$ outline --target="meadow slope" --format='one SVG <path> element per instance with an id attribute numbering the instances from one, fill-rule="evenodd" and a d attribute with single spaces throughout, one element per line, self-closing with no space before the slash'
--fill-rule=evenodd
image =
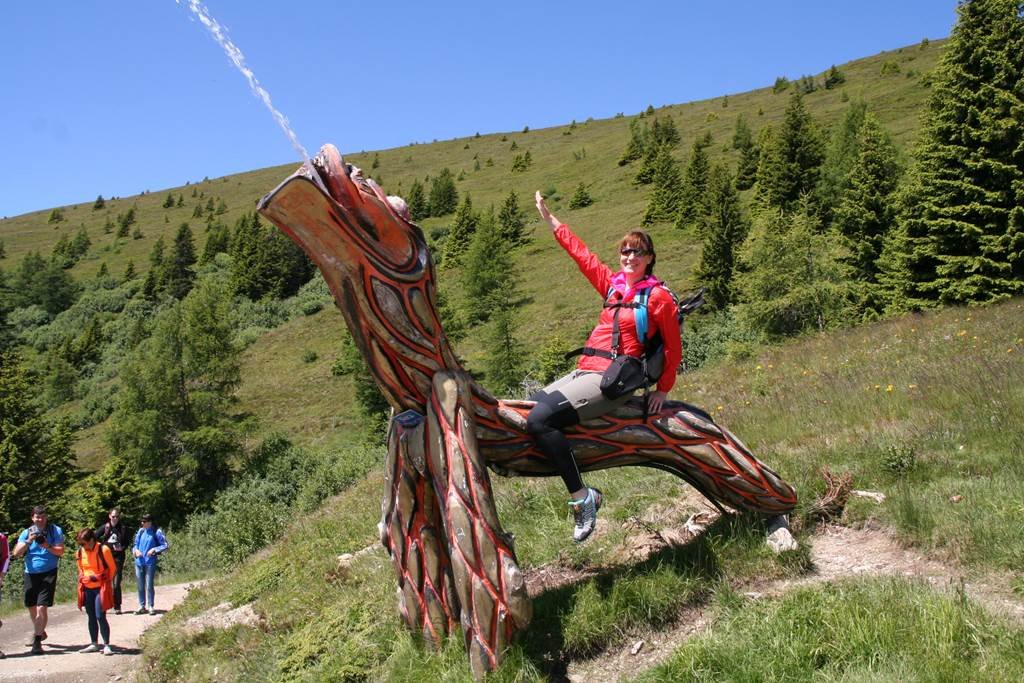
<path id="1" fill-rule="evenodd" d="M 765 547 L 763 523 L 756 519 L 723 517 L 676 543 L 666 543 L 690 515 L 709 509 L 691 489 L 661 472 L 625 468 L 591 476 L 607 498 L 596 538 L 579 548 L 571 544 L 563 491 L 558 481 L 492 478 L 503 525 L 516 535 L 516 550 L 533 588 L 536 617 L 496 680 L 555 680 L 641 641 L 682 630 L 678 652 L 650 662 L 649 680 L 677 680 L 689 670 L 705 681 L 736 677 L 752 680 L 785 672 L 795 680 L 879 677 L 888 681 L 908 672 L 954 671 L 971 680 L 1011 680 L 1024 669 L 1024 633 L 1019 615 L 1024 614 L 1024 538 L 1024 473 L 1020 424 L 1024 416 L 1024 300 L 985 308 L 948 310 L 904 317 L 794 341 L 742 362 L 702 370 L 683 377 L 677 394 L 708 408 L 799 489 L 800 550 L 775 556 Z M 376 540 L 377 507 L 381 475 L 378 470 L 307 518 L 297 519 L 278 544 L 251 558 L 234 573 L 212 580 L 146 638 L 148 680 L 468 679 L 468 667 L 456 639 L 440 654 L 431 654 L 404 631 L 395 615 L 392 570 Z M 823 490 L 822 467 L 852 475 L 854 487 L 885 494 L 884 503 L 852 497 L 838 523 L 872 531 L 823 535 L 806 511 Z M 182 628 L 185 621 L 225 601 L 235 608 L 247 605 L 262 619 L 258 628 L 238 624 L 199 633 Z M 617 672 L 627 679 L 644 671 L 643 656 Z M 339 563 L 337 555 L 369 549 L 351 564 Z"/>

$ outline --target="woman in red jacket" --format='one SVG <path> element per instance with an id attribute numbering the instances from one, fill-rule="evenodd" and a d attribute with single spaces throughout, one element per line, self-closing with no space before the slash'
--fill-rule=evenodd
<path id="1" fill-rule="evenodd" d="M 649 395 L 648 410 L 654 414 L 659 411 L 675 381 L 675 372 L 682 354 L 675 299 L 653 274 L 656 257 L 651 237 L 642 231 L 630 231 L 620 240 L 619 250 L 621 271 L 614 273 L 564 224 L 551 214 L 538 190 L 535 199 L 540 215 L 551 227 L 555 238 L 574 260 L 582 273 L 606 302 L 597 325 L 591 333 L 575 370 L 544 388 L 533 398 L 538 402 L 528 415 L 527 429 L 541 450 L 556 467 L 571 495 L 570 506 L 575 519 L 574 540 L 582 543 L 596 527 L 596 515 L 602 501 L 598 490 L 584 486 L 568 439 L 561 430 L 610 411 L 628 400 L 630 393 L 613 400 L 607 398 L 600 389 L 602 374 L 617 355 L 644 357 L 645 347 L 639 338 L 635 314 L 641 309 L 628 307 L 639 294 L 647 293 L 646 313 L 648 318 L 646 340 L 660 335 L 664 348 L 664 362 L 654 373 L 648 367 L 648 374 L 657 377 L 656 390 Z"/>

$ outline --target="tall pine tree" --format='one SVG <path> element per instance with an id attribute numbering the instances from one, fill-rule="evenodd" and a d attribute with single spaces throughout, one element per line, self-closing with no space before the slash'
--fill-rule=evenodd
<path id="1" fill-rule="evenodd" d="M 666 145 L 661 145 L 654 163 L 653 187 L 648 198 L 648 205 L 642 222 L 647 225 L 661 221 L 674 221 L 678 215 L 683 194 L 683 183 L 677 164 L 671 153 L 670 148 Z"/>
<path id="2" fill-rule="evenodd" d="M 465 294 L 465 320 L 471 325 L 487 321 L 495 310 L 502 305 L 500 297 L 505 294 L 510 282 L 514 281 L 514 264 L 509 243 L 504 240 L 500 227 L 496 222 L 492 211 L 479 219 L 479 226 L 472 237 L 472 242 L 465 256 L 465 268 L 463 282 Z"/>
<path id="3" fill-rule="evenodd" d="M 264 227 L 255 213 L 244 214 L 237 222 L 230 243 L 232 283 L 237 292 L 255 301 L 266 296 L 281 298 L 294 294 L 309 278 L 312 273 L 312 264 L 302 251 L 276 229 Z"/>
<path id="4" fill-rule="evenodd" d="M 39 389 L 38 379 L 31 376 L 18 356 L 4 352 L 0 355 L 0 528 L 6 529 L 19 528 L 26 524 L 33 506 L 41 504 L 52 506 L 59 501 L 69 484 L 77 475 L 71 446 L 72 440 L 70 430 L 62 424 L 48 422 L 36 400 Z M 60 509 L 50 511 L 55 518 L 60 518 Z"/>
<path id="5" fill-rule="evenodd" d="M 1024 78 L 1024 20 L 1019 0 L 966 0 L 958 6 L 959 19 L 933 78 L 933 85 L 898 228 L 885 253 L 886 285 L 897 293 L 892 309 L 912 309 L 935 305 L 995 301 L 1024 292 L 1024 239 L 1022 209 L 1024 205 L 1024 121 L 1021 88 Z"/>
<path id="6" fill-rule="evenodd" d="M 506 304 L 502 303 L 495 310 L 491 317 L 490 326 L 486 337 L 487 347 L 484 358 L 485 380 L 488 387 L 498 395 L 514 394 L 525 374 L 525 353 L 521 344 L 515 336 L 515 307 L 510 303 Z M 502 290 L 503 299 L 512 302 L 515 297 L 514 293 Z"/>
<path id="7" fill-rule="evenodd" d="M 438 175 L 431 180 L 431 187 L 429 195 L 429 216 L 445 216 L 456 210 L 459 200 L 454 178 L 450 170 L 446 166 Z"/>
<path id="8" fill-rule="evenodd" d="M 623 166 L 642 157 L 644 153 L 647 136 L 647 127 L 646 122 L 641 129 L 640 119 L 632 119 L 629 126 L 630 130 L 630 140 L 622 156 L 618 162 L 618 166 Z"/>
<path id="9" fill-rule="evenodd" d="M 195 278 L 193 267 L 196 263 L 196 259 L 193 235 L 188 223 L 182 223 L 177 231 L 171 251 L 163 266 L 163 287 L 168 294 L 176 299 L 183 299 L 190 291 Z"/>
<path id="10" fill-rule="evenodd" d="M 656 147 L 665 146 L 673 148 L 679 144 L 681 140 L 678 130 L 671 116 L 667 116 L 663 119 L 659 118 L 655 118 L 650 129 L 649 138 L 650 142 Z"/>
<path id="11" fill-rule="evenodd" d="M 734 300 L 732 281 L 735 267 L 736 251 L 747 235 L 748 226 L 740 208 L 739 197 L 730 174 L 724 166 L 716 164 L 709 173 L 707 195 L 707 212 L 702 219 L 701 233 L 704 237 L 704 245 L 697 273 L 698 280 L 707 288 L 708 302 L 714 309 L 724 309 Z"/>
<path id="12" fill-rule="evenodd" d="M 831 222 L 833 213 L 850 181 L 850 173 L 858 158 L 859 150 L 859 135 L 867 110 L 866 104 L 861 101 L 851 103 L 837 129 L 831 132 L 829 144 L 821 170 L 817 192 L 819 205 L 823 219 L 826 224 Z"/>
<path id="13" fill-rule="evenodd" d="M 510 190 L 498 213 L 498 221 L 501 231 L 503 240 L 510 246 L 517 246 L 523 244 L 527 241 L 524 232 L 526 221 L 526 214 L 519 205 L 517 196 L 514 190 Z"/>
<path id="14" fill-rule="evenodd" d="M 233 342 L 230 291 L 214 278 L 202 278 L 185 299 L 164 309 L 156 318 L 151 336 L 140 344 L 124 361 L 119 372 L 122 385 L 106 437 L 111 451 L 122 467 L 160 485 L 160 505 L 154 512 L 164 519 L 178 520 L 209 503 L 217 492 L 226 485 L 231 463 L 239 454 L 241 445 L 231 414 L 234 391 L 240 382 L 239 351 Z"/>
<path id="15" fill-rule="evenodd" d="M 679 212 L 677 218 L 677 227 L 682 229 L 699 225 L 702 218 L 707 211 L 707 189 L 709 166 L 709 161 L 706 149 L 710 142 L 710 137 L 695 140 L 683 180 L 679 202 Z"/>
<path id="16" fill-rule="evenodd" d="M 740 114 L 737 118 L 732 141 L 733 148 L 739 152 L 740 156 L 738 163 L 735 185 L 738 190 L 748 190 L 755 183 L 759 156 L 759 151 L 754 142 L 751 131 L 744 115 Z"/>
<path id="17" fill-rule="evenodd" d="M 772 137 L 771 146 L 767 149 L 762 148 L 757 177 L 758 196 L 766 206 L 787 210 L 793 209 L 804 194 L 810 195 L 815 190 L 823 157 L 822 144 L 812 117 L 804 105 L 803 98 L 799 91 L 794 91 L 787 106 L 782 124 Z"/>
<path id="18" fill-rule="evenodd" d="M 409 208 L 410 216 L 411 220 L 418 221 L 430 216 L 429 208 L 422 183 L 418 179 L 414 179 L 410 188 L 407 198 L 407 204 Z"/>
<path id="19" fill-rule="evenodd" d="M 848 186 L 842 194 L 834 213 L 833 225 L 842 237 L 847 254 L 844 260 L 850 267 L 852 277 L 861 283 L 862 290 L 860 308 L 880 311 L 881 307 L 877 285 L 878 264 L 885 238 L 895 221 L 896 208 L 895 195 L 900 173 L 896 150 L 887 132 L 872 114 L 866 114 L 857 137 L 858 155 L 850 172 Z"/>
<path id="20" fill-rule="evenodd" d="M 741 302 L 736 307 L 737 318 L 750 334 L 771 340 L 813 329 L 822 330 L 842 322 L 847 308 L 850 285 L 841 261 L 842 253 L 838 238 L 832 231 L 823 231 L 806 198 L 789 213 L 777 210 L 762 213 L 742 247 L 740 254 L 741 268 L 735 277 L 735 289 Z"/>
<path id="21" fill-rule="evenodd" d="M 450 268 L 460 264 L 463 256 L 469 247 L 473 237 L 479 217 L 473 210 L 471 196 L 467 193 L 455 212 L 453 223 L 445 240 L 442 264 L 445 268 Z"/>
<path id="22" fill-rule="evenodd" d="M 205 264 L 211 262 L 218 253 L 228 253 L 230 246 L 230 232 L 225 224 L 219 221 L 207 225 L 207 237 L 200 260 L 200 264 Z"/>

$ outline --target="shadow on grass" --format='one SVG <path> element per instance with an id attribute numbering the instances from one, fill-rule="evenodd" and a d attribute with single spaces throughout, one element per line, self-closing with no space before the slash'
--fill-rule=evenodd
<path id="1" fill-rule="evenodd" d="M 759 518 L 729 515 L 720 517 L 701 534 L 685 545 L 664 548 L 643 561 L 632 565 L 610 567 L 589 575 L 575 583 L 549 590 L 534 598 L 534 618 L 518 644 L 525 656 L 553 680 L 564 680 L 570 661 L 594 654 L 632 626 L 640 625 L 655 627 L 675 622 L 682 608 L 707 601 L 712 585 L 721 580 L 724 574 L 720 555 L 722 546 L 755 532 L 763 533 L 763 524 Z M 639 619 L 631 619 L 626 613 L 616 623 L 620 626 L 583 642 L 571 643 L 567 635 L 584 592 L 592 593 L 595 589 L 600 601 L 609 601 L 618 585 L 666 571 L 680 579 L 681 594 L 667 599 L 661 598 L 654 602 L 671 605 L 660 613 L 648 611 Z M 631 592 L 635 602 L 644 601 L 644 587 L 634 587 Z M 649 591 L 657 591 L 664 583 L 645 587 Z M 688 590 L 684 587 L 697 584 L 697 588 Z"/>

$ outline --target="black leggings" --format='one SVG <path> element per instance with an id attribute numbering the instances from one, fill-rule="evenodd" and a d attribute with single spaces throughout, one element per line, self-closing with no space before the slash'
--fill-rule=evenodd
<path id="1" fill-rule="evenodd" d="M 98 643 L 98 635 L 102 637 L 102 642 L 109 645 L 110 637 L 110 631 L 105 612 L 102 607 L 101 593 L 100 588 L 85 588 L 85 608 L 88 619 L 88 629 L 92 644 Z"/>
<path id="2" fill-rule="evenodd" d="M 542 393 L 527 417 L 527 431 L 533 438 L 539 449 L 547 456 L 558 472 L 570 493 L 581 490 L 583 486 L 579 470 L 574 458 L 569 440 L 561 430 L 579 423 L 579 415 L 570 402 L 561 392 L 556 391 L 550 394 Z"/>

